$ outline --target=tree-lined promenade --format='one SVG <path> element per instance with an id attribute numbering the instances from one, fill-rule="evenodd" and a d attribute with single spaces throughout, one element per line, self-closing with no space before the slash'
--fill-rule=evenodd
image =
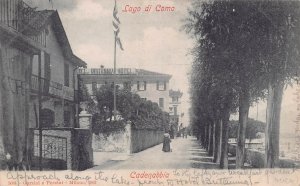
<path id="1" fill-rule="evenodd" d="M 262 99 L 267 99 L 267 116 L 265 134 L 265 167 L 269 168 L 278 167 L 279 163 L 279 137 L 281 105 L 284 86 L 289 84 L 298 78 L 298 72 L 300 64 L 299 54 L 300 44 L 300 1 L 277 1 L 193 1 L 193 8 L 188 11 L 189 15 L 186 19 L 184 27 L 187 33 L 195 39 L 195 45 L 191 53 L 194 58 L 191 75 L 192 121 L 193 130 L 200 138 L 201 143 L 213 157 L 213 161 L 219 163 L 221 168 L 228 168 L 228 125 L 230 115 L 238 112 L 239 118 L 239 125 L 237 135 L 236 168 L 243 168 L 244 162 L 246 127 L 249 109 L 252 103 Z"/>

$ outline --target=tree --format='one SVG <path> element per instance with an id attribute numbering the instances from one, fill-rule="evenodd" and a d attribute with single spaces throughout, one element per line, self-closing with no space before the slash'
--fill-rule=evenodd
<path id="1" fill-rule="evenodd" d="M 249 107 L 253 101 L 264 97 L 268 88 L 268 106 L 267 135 L 270 134 L 275 139 L 269 143 L 267 141 L 267 162 L 273 162 L 278 160 L 278 148 L 279 126 L 280 106 L 284 82 L 294 77 L 299 66 L 299 21 L 295 18 L 299 16 L 299 2 L 277 1 L 215 1 L 203 2 L 195 1 L 187 19 L 185 27 L 187 32 L 191 34 L 197 41 L 193 55 L 198 57 L 197 63 L 206 63 L 207 65 L 202 67 L 209 71 L 211 78 L 221 82 L 230 82 L 229 86 L 232 88 L 238 97 L 239 119 L 238 140 L 236 164 L 236 168 L 241 168 L 244 163 L 244 148 Z"/>
<path id="2" fill-rule="evenodd" d="M 268 82 L 267 124 L 266 131 L 265 167 L 270 168 L 279 166 L 279 140 L 280 118 L 281 105 L 284 85 L 293 79 L 298 76 L 299 65 L 299 56 L 300 42 L 299 38 L 300 34 L 300 23 L 299 19 L 300 13 L 300 1 L 275 1 L 268 4 L 268 8 L 264 2 L 259 10 L 263 12 L 268 31 L 265 35 L 266 39 L 265 47 L 263 52 L 267 51 L 262 58 L 265 66 L 266 78 Z"/>
<path id="3" fill-rule="evenodd" d="M 191 78 L 191 82 L 193 85 L 191 90 L 192 96 L 192 107 L 194 114 L 192 125 L 198 125 L 201 135 L 201 142 L 208 150 L 210 155 L 213 154 L 214 158 L 214 162 L 220 162 L 222 168 L 227 166 L 227 153 L 228 129 L 227 125 L 229 120 L 230 113 L 234 112 L 236 95 L 235 97 L 235 91 L 230 84 L 230 76 L 228 72 L 229 68 L 221 70 L 216 64 L 223 64 L 227 61 L 214 57 L 210 58 L 207 56 L 208 52 L 216 52 L 214 51 L 209 51 L 204 48 L 199 50 L 200 47 L 195 49 L 194 53 L 195 55 L 195 60 L 193 64 L 193 69 Z M 220 73 L 216 73 L 217 70 Z M 226 77 L 228 78 L 221 78 Z"/>
<path id="4" fill-rule="evenodd" d="M 112 121 L 113 111 L 113 85 L 103 85 L 96 93 L 96 101 L 97 109 L 98 113 L 94 113 L 92 123 L 93 132 L 97 134 L 100 132 L 110 132 L 115 130 L 124 129 L 124 121 L 131 121 L 134 127 L 142 129 L 168 130 L 169 121 L 169 117 L 168 113 L 164 112 L 159 108 L 158 104 L 150 101 L 146 101 L 140 98 L 139 95 L 133 93 L 126 89 L 117 88 L 116 92 L 117 102 L 117 109 L 119 113 L 123 119 L 123 121 Z"/>

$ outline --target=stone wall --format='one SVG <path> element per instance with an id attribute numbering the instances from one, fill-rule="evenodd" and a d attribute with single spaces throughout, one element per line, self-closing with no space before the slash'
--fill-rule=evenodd
<path id="1" fill-rule="evenodd" d="M 163 131 L 158 130 L 140 129 L 132 129 L 131 140 L 131 152 L 134 153 L 139 152 L 148 148 L 159 144 L 163 142 Z"/>
<path id="2" fill-rule="evenodd" d="M 137 129 L 131 128 L 131 124 L 127 124 L 127 125 L 124 130 L 117 131 L 106 134 L 101 133 L 98 135 L 93 134 L 93 151 L 110 152 L 133 153 L 139 152 L 144 150 L 148 148 L 159 144 L 162 143 L 163 139 L 163 131 L 158 130 L 142 129 Z"/>
<path id="3" fill-rule="evenodd" d="M 125 130 L 115 131 L 112 132 L 108 134 L 100 133 L 99 135 L 93 134 L 93 144 L 92 146 L 94 151 L 109 152 L 130 152 L 130 143 L 131 127 L 129 123 L 125 128 Z"/>

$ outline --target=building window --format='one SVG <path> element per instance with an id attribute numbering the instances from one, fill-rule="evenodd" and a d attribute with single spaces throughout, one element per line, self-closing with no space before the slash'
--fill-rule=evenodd
<path id="1" fill-rule="evenodd" d="M 172 97 L 172 102 L 178 102 L 178 97 Z"/>
<path id="2" fill-rule="evenodd" d="M 71 117 L 70 111 L 64 111 L 64 127 L 70 127 L 70 115 Z"/>
<path id="3" fill-rule="evenodd" d="M 102 86 L 102 84 L 96 84 L 97 90 L 101 88 Z"/>
<path id="4" fill-rule="evenodd" d="M 42 127 L 49 128 L 53 126 L 55 121 L 55 115 L 54 111 L 53 111 L 49 109 L 42 109 L 41 112 L 40 116 L 41 118 L 41 123 Z"/>
<path id="5" fill-rule="evenodd" d="M 174 107 L 174 115 L 177 115 L 177 107 Z"/>
<path id="6" fill-rule="evenodd" d="M 157 81 L 157 90 L 164 91 L 166 90 L 166 82 L 164 81 L 165 82 L 159 81 Z"/>
<path id="7" fill-rule="evenodd" d="M 159 98 L 159 107 L 164 108 L 164 98 Z"/>
<path id="8" fill-rule="evenodd" d="M 65 86 L 69 86 L 69 64 L 65 63 L 64 66 L 64 84 Z"/>
<path id="9" fill-rule="evenodd" d="M 147 85 L 146 81 L 137 81 L 137 90 L 140 91 L 145 91 L 147 86 Z"/>
<path id="10" fill-rule="evenodd" d="M 123 85 L 124 89 L 127 90 L 131 91 L 131 82 L 124 82 Z"/>

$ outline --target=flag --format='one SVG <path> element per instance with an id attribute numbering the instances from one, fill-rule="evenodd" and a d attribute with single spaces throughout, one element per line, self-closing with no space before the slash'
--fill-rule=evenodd
<path id="1" fill-rule="evenodd" d="M 116 0 L 115 1 L 115 3 L 113 13 L 113 21 L 112 22 L 114 29 L 115 32 L 118 32 L 119 28 L 119 26 L 121 23 L 117 15 L 118 13 L 117 5 L 116 4 Z"/>
<path id="2" fill-rule="evenodd" d="M 113 20 L 112 22 L 114 30 L 116 42 L 119 46 L 121 50 L 124 50 L 120 39 L 118 35 L 119 35 L 120 29 L 120 25 L 121 23 L 119 17 L 117 16 L 118 12 L 117 6 L 116 4 L 116 0 L 115 1 L 115 3 L 113 13 Z"/>
<path id="3" fill-rule="evenodd" d="M 116 0 L 115 0 L 115 4 L 113 12 L 113 16 L 115 21 L 119 24 L 120 24 L 120 21 L 118 17 L 117 16 L 118 10 L 116 4 Z"/>
<path id="4" fill-rule="evenodd" d="M 118 36 L 116 39 L 116 41 L 119 46 L 121 50 L 124 50 L 120 39 Z"/>

